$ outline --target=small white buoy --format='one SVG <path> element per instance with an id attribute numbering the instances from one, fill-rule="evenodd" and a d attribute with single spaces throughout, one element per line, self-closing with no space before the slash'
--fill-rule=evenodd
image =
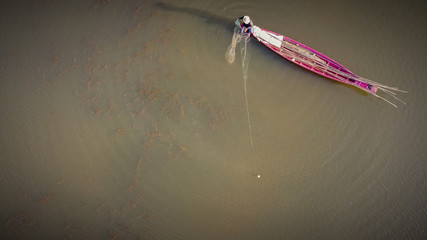
<path id="1" fill-rule="evenodd" d="M 260 175 L 257 175 L 258 178 L 260 178 Z"/>

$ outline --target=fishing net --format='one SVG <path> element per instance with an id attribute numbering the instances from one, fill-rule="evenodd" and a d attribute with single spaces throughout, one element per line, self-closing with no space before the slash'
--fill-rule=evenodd
<path id="1" fill-rule="evenodd" d="M 226 52 L 225 56 L 228 63 L 231 64 L 234 62 L 235 58 L 235 50 L 237 43 L 241 41 L 242 36 L 240 33 L 240 29 L 236 27 L 234 30 L 234 35 L 233 33 L 232 41 L 229 46 Z"/>

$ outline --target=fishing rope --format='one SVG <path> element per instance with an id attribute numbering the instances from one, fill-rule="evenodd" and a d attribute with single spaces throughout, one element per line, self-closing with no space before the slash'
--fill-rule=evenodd
<path id="1" fill-rule="evenodd" d="M 231 64 L 234 62 L 235 58 L 235 49 L 238 42 L 239 44 L 243 38 L 245 42 L 240 44 L 240 48 L 242 59 L 243 78 L 245 97 L 247 117 L 248 119 L 248 125 L 250 138 L 251 146 L 253 146 L 253 140 L 250 119 L 249 107 L 247 89 L 248 70 L 249 62 L 249 57 L 247 54 L 247 43 L 248 43 L 250 39 L 250 35 L 242 35 L 240 32 L 240 28 L 235 27 L 233 36 L 232 41 L 227 50 L 225 56 L 228 63 Z"/>
<path id="2" fill-rule="evenodd" d="M 244 86 L 245 96 L 247 115 L 248 121 L 248 125 L 250 138 L 251 146 L 253 146 L 253 142 L 252 131 L 251 127 L 250 116 L 248 100 L 247 87 L 248 71 L 249 61 L 249 57 L 247 54 L 247 43 L 249 42 L 250 36 L 248 36 L 250 35 L 242 37 L 244 38 L 244 46 L 242 43 L 241 46 L 242 64 L 243 74 Z"/>

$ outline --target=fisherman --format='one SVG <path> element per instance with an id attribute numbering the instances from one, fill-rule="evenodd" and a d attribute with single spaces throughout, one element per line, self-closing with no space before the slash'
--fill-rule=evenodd
<path id="1" fill-rule="evenodd" d="M 254 26 L 252 21 L 251 20 L 249 16 L 243 16 L 241 17 L 237 19 L 236 18 L 236 23 L 240 22 L 239 21 L 239 20 L 243 20 L 242 24 L 240 25 L 241 29 L 241 32 L 244 33 L 249 33 L 247 34 L 251 33 L 251 28 Z"/>

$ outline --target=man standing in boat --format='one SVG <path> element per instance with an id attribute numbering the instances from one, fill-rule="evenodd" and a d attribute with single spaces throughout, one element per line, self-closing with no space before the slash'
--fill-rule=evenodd
<path id="1" fill-rule="evenodd" d="M 242 24 L 240 26 L 242 33 L 249 33 L 251 32 L 251 28 L 254 26 L 252 21 L 251 20 L 249 16 L 243 16 L 239 18 L 234 22 L 239 23 L 239 20 L 243 20 Z"/>

